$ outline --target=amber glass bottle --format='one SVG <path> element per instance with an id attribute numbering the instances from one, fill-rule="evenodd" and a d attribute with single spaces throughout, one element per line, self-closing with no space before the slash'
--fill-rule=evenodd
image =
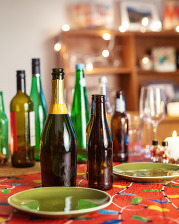
<path id="1" fill-rule="evenodd" d="M 64 98 L 64 72 L 63 68 L 54 68 L 52 71 L 52 91 L 51 102 L 48 116 L 43 129 L 41 137 L 41 161 L 40 159 L 41 164 L 42 186 L 46 187 L 53 186 L 76 186 L 77 166 L 77 147 L 76 138 L 73 126 L 69 116 Z"/>
<path id="2" fill-rule="evenodd" d="M 91 116 L 86 128 L 86 144 L 88 148 L 88 142 L 91 129 L 94 116 L 94 95 L 92 95 L 91 100 Z"/>
<path id="3" fill-rule="evenodd" d="M 125 100 L 124 96 L 123 91 L 117 91 L 116 94 L 115 107 L 115 111 L 112 117 L 111 124 L 111 128 L 113 144 L 113 160 L 116 162 L 124 162 L 128 161 L 128 118 L 126 114 L 125 104 Z"/>
<path id="4" fill-rule="evenodd" d="M 29 167 L 34 165 L 35 163 L 35 117 L 34 108 L 32 100 L 26 93 L 25 71 L 23 70 L 18 70 L 17 73 L 17 93 L 13 98 L 10 103 L 10 115 L 11 137 L 11 145 L 12 161 L 12 165 L 15 167 Z"/>
<path id="5" fill-rule="evenodd" d="M 108 190 L 112 188 L 113 178 L 113 164 L 112 145 L 112 141 L 107 121 L 106 117 L 105 106 L 105 96 L 103 95 L 94 95 L 94 100 L 95 104 L 94 111 L 94 117 L 92 125 L 88 143 L 88 165 L 87 163 L 88 169 L 87 167 L 88 173 L 88 183 L 89 187 L 104 190 Z"/>

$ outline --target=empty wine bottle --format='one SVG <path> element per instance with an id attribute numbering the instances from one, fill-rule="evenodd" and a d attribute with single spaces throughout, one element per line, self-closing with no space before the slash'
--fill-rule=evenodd
<path id="1" fill-rule="evenodd" d="M 64 98 L 64 77 L 65 73 L 63 68 L 54 68 L 52 71 L 52 91 L 51 102 L 48 115 L 41 135 L 41 161 L 40 159 L 41 164 L 42 186 L 46 187 L 51 186 L 76 186 L 77 168 L 77 147 L 76 138 L 73 126 L 69 116 Z"/>
<path id="2" fill-rule="evenodd" d="M 116 94 L 115 107 L 115 111 L 112 117 L 111 124 L 111 128 L 113 144 L 113 160 L 116 162 L 124 162 L 128 161 L 128 142 L 129 138 L 128 133 L 128 118 L 126 114 L 125 101 L 123 91 L 117 91 Z"/>
<path id="3" fill-rule="evenodd" d="M 108 190 L 112 188 L 113 178 L 113 158 L 112 141 L 108 125 L 106 118 L 105 105 L 105 96 L 103 95 L 94 95 L 94 100 L 95 104 L 94 111 L 94 117 L 92 125 L 88 143 L 88 161 L 87 165 L 88 175 L 88 184 L 90 188 L 94 188 L 104 190 Z"/>
<path id="4" fill-rule="evenodd" d="M 26 94 L 25 70 L 18 70 L 17 73 L 17 93 L 13 98 L 10 103 L 10 111 L 11 141 L 12 163 L 13 167 L 29 167 L 34 165 L 35 163 L 35 128 L 35 115 L 34 110 L 33 103 L 32 99 Z"/>
<path id="5" fill-rule="evenodd" d="M 76 67 L 76 78 L 74 92 L 72 108 L 71 113 L 71 118 L 75 131 L 77 139 L 77 162 L 80 163 L 86 163 L 87 158 L 86 145 L 86 127 L 89 121 L 89 107 L 88 103 L 86 85 L 86 81 L 84 75 L 84 64 L 77 64 Z"/>
<path id="6" fill-rule="evenodd" d="M 3 92 L 0 91 L 0 153 L 2 153 L 8 160 L 9 156 L 8 139 L 8 120 L 5 112 L 4 105 L 3 96 Z"/>
<path id="7" fill-rule="evenodd" d="M 47 116 L 47 109 L 45 99 L 42 88 L 41 80 L 40 65 L 40 59 L 38 58 L 33 58 L 32 61 L 32 79 L 30 96 L 33 101 L 34 105 L 35 117 L 35 138 L 36 142 L 35 143 L 35 157 L 36 161 L 39 161 L 40 159 L 40 141 L 41 133 L 43 129 L 44 124 Z"/>

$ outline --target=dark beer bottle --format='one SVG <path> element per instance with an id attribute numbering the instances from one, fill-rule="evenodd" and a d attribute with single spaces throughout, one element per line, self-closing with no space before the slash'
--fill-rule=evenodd
<path id="1" fill-rule="evenodd" d="M 64 68 L 54 68 L 52 71 L 52 91 L 51 102 L 49 110 L 49 113 L 44 126 L 41 137 L 41 161 L 40 159 L 41 164 L 42 186 L 46 187 L 53 186 L 76 186 L 77 168 L 77 147 L 76 138 L 73 126 L 69 116 L 64 98 Z"/>
<path id="2" fill-rule="evenodd" d="M 111 126 L 112 137 L 113 143 L 113 160 L 116 162 L 126 162 L 128 159 L 128 118 L 126 114 L 125 101 L 123 91 L 117 91 L 116 94 L 115 107 L 115 111 L 112 117 Z"/>
<path id="3" fill-rule="evenodd" d="M 104 190 L 108 190 L 112 188 L 113 178 L 113 168 L 112 141 L 107 121 L 106 117 L 105 106 L 105 95 L 94 95 L 94 100 L 95 104 L 94 111 L 94 117 L 92 125 L 88 143 L 88 169 L 87 167 L 88 173 L 88 184 L 90 188 L 94 188 Z"/>
<path id="4" fill-rule="evenodd" d="M 10 103 L 10 119 L 11 135 L 11 139 L 12 165 L 15 167 L 29 167 L 34 166 L 35 162 L 35 116 L 33 103 L 32 99 L 26 94 L 25 70 L 18 70 L 17 73 L 17 93 L 13 98 Z"/>

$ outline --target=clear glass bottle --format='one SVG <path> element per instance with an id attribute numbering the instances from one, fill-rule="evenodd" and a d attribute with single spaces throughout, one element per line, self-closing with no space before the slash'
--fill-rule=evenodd
<path id="1" fill-rule="evenodd" d="M 74 92 L 72 107 L 71 114 L 71 120 L 73 124 L 75 131 L 77 139 L 77 162 L 80 163 L 86 163 L 87 159 L 86 142 L 86 127 L 88 123 L 90 118 L 89 113 L 89 106 L 87 97 L 86 82 L 84 75 L 84 64 L 77 64 L 76 67 L 76 78 Z"/>
<path id="2" fill-rule="evenodd" d="M 111 128 L 113 144 L 113 160 L 116 162 L 127 162 L 128 160 L 128 143 L 129 139 L 128 130 L 128 118 L 126 114 L 125 100 L 123 91 L 118 91 L 116 92 L 115 107 L 115 111 L 112 117 L 111 124 Z"/>
<path id="3" fill-rule="evenodd" d="M 107 86 L 108 80 L 106 76 L 103 76 L 99 78 L 99 94 L 105 95 L 106 101 L 105 103 L 106 107 L 106 116 L 110 131 L 111 131 L 111 120 L 113 112 L 110 102 L 109 98 L 108 89 L 108 84 Z"/>
<path id="4" fill-rule="evenodd" d="M 168 151 L 168 142 L 166 141 L 162 141 L 162 145 L 160 149 L 160 153 L 159 162 L 164 163 L 168 163 L 169 162 Z"/>
<path id="5" fill-rule="evenodd" d="M 18 70 L 17 73 L 17 93 L 13 98 L 10 103 L 10 115 L 11 137 L 11 145 L 12 161 L 12 165 L 15 167 L 29 167 L 34 166 L 35 162 L 35 116 L 33 103 L 32 99 L 26 94 L 25 70 Z"/>
<path id="6" fill-rule="evenodd" d="M 88 143 L 88 161 L 87 165 L 88 175 L 88 184 L 90 188 L 94 188 L 104 190 L 108 190 L 112 188 L 113 178 L 113 158 L 112 141 L 107 121 L 106 117 L 105 104 L 105 96 L 103 95 L 94 95 L 95 108 L 94 109 L 94 117 L 92 125 Z"/>
<path id="7" fill-rule="evenodd" d="M 51 102 L 49 110 L 49 113 L 44 126 L 41 137 L 41 165 L 42 185 L 43 187 L 58 186 L 76 186 L 77 168 L 77 147 L 76 138 L 73 126 L 68 113 L 66 104 L 64 98 L 64 77 L 65 73 L 63 68 L 54 68 L 52 71 L 52 91 Z"/>
<path id="8" fill-rule="evenodd" d="M 35 141 L 36 139 L 35 146 L 35 157 L 36 161 L 40 161 L 40 141 L 41 133 L 47 117 L 47 108 L 44 95 L 43 93 L 41 81 L 40 64 L 40 59 L 38 58 L 33 58 L 32 61 L 32 79 L 30 96 L 33 101 L 34 105 L 35 117 Z"/>
<path id="9" fill-rule="evenodd" d="M 4 105 L 3 97 L 3 93 L 4 92 L 0 91 L 0 153 L 2 153 L 8 160 L 9 156 L 8 139 L 8 120 L 5 112 Z"/>

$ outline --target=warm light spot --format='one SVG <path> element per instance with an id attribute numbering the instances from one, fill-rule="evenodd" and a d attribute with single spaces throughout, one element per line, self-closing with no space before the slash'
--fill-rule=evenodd
<path id="1" fill-rule="evenodd" d="M 177 137 L 177 133 L 174 129 L 172 137 Z"/>
<path id="2" fill-rule="evenodd" d="M 125 33 L 127 29 L 125 28 L 127 27 L 121 26 L 119 27 L 119 31 L 123 33 L 124 31 Z"/>
<path id="3" fill-rule="evenodd" d="M 144 57 L 142 60 L 143 65 L 144 64 L 148 64 L 149 62 L 149 58 L 148 57 Z"/>
<path id="4" fill-rule="evenodd" d="M 54 46 L 54 50 L 58 52 L 58 50 L 59 52 L 61 48 L 61 44 L 60 43 L 56 43 Z"/>
<path id="5" fill-rule="evenodd" d="M 103 39 L 106 40 L 110 40 L 111 39 L 111 35 L 108 33 L 104 33 L 102 36 Z"/>
<path id="6" fill-rule="evenodd" d="M 143 26 L 146 26 L 144 27 L 148 26 L 149 22 L 149 21 L 148 17 L 144 17 L 141 22 Z"/>
<path id="7" fill-rule="evenodd" d="M 108 57 L 109 55 L 109 51 L 107 50 L 103 50 L 102 54 L 104 58 L 105 57 Z"/>
<path id="8" fill-rule="evenodd" d="M 179 26 L 176 27 L 176 32 L 179 32 Z"/>
<path id="9" fill-rule="evenodd" d="M 160 31 L 162 26 L 162 25 L 161 21 L 157 21 L 153 23 L 151 27 L 151 30 L 154 31 Z"/>
<path id="10" fill-rule="evenodd" d="M 86 66 L 87 71 L 92 71 L 93 69 L 93 64 L 91 63 L 87 63 Z"/>
<path id="11" fill-rule="evenodd" d="M 69 31 L 70 30 L 70 26 L 68 24 L 64 24 L 62 27 L 62 30 L 65 31 Z"/>

